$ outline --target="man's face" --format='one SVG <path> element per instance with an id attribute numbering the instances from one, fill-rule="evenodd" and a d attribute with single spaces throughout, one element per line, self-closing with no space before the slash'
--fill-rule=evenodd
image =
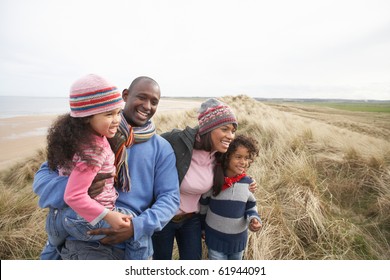
<path id="1" fill-rule="evenodd" d="M 136 84 L 135 84 L 131 90 L 125 89 L 122 93 L 123 98 L 126 103 L 123 112 L 125 117 L 127 121 L 131 126 L 138 127 L 144 125 L 155 114 L 160 98 L 160 91 L 159 86 L 152 81 L 146 80 L 141 80 Z"/>

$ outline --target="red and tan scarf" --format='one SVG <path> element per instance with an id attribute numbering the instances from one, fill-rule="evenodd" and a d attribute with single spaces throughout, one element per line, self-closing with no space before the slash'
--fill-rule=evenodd
<path id="1" fill-rule="evenodd" d="M 115 186 L 122 189 L 124 191 L 130 191 L 131 185 L 131 181 L 128 168 L 127 159 L 127 153 L 126 148 L 134 144 L 134 137 L 133 128 L 130 126 L 128 124 L 122 113 L 121 114 L 121 121 L 118 129 L 114 137 L 108 139 L 109 143 L 115 155 L 116 176 L 115 177 Z"/>
<path id="2" fill-rule="evenodd" d="M 116 168 L 115 185 L 118 188 L 120 188 L 124 191 L 128 192 L 131 188 L 131 181 L 130 174 L 128 166 L 127 152 L 127 148 L 135 144 L 141 143 L 146 141 L 150 139 L 155 133 L 155 127 L 152 121 L 150 119 L 143 127 L 131 127 L 127 122 L 122 112 L 121 115 L 121 121 L 118 130 L 116 134 L 113 138 L 108 138 L 111 148 L 115 154 L 115 164 Z"/>

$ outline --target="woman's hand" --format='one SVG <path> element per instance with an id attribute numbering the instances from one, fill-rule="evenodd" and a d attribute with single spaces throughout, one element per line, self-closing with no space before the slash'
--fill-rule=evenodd
<path id="1" fill-rule="evenodd" d="M 249 185 L 249 191 L 253 193 L 255 193 L 257 189 L 257 184 L 255 180 L 255 179 L 252 178 L 253 182 Z"/>

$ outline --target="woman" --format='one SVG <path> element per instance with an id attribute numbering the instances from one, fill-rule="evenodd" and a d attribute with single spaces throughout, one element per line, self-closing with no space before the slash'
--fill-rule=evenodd
<path id="1" fill-rule="evenodd" d="M 180 206 L 178 211 L 174 217 L 161 231 L 157 232 L 153 235 L 153 245 L 154 253 L 153 258 L 159 260 L 172 258 L 173 244 L 175 237 L 178 245 L 180 259 L 190 260 L 191 259 L 201 259 L 202 254 L 201 231 L 201 225 L 199 213 L 199 200 L 202 194 L 207 192 L 212 188 L 214 176 L 214 170 L 217 154 L 226 152 L 235 135 L 238 124 L 235 116 L 230 107 L 214 98 L 211 98 L 202 103 L 199 112 L 198 119 L 199 125 L 194 128 L 187 127 L 183 130 L 175 130 L 162 134 L 162 136 L 169 141 L 175 152 L 176 158 L 176 165 L 178 172 L 180 187 Z"/>

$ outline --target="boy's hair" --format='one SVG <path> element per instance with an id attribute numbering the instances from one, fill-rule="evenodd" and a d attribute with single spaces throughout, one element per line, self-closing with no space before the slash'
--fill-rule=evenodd
<path id="1" fill-rule="evenodd" d="M 255 160 L 253 159 L 259 155 L 258 142 L 253 138 L 249 136 L 237 135 L 235 139 L 231 142 L 228 149 L 226 153 L 216 155 L 216 163 L 214 175 L 213 191 L 213 195 L 218 195 L 221 191 L 222 187 L 224 183 L 224 179 L 225 177 L 224 172 L 227 168 L 231 156 L 237 149 L 240 146 L 247 148 L 249 152 L 249 156 L 250 160 L 247 168 L 249 168 L 251 163 Z"/>

